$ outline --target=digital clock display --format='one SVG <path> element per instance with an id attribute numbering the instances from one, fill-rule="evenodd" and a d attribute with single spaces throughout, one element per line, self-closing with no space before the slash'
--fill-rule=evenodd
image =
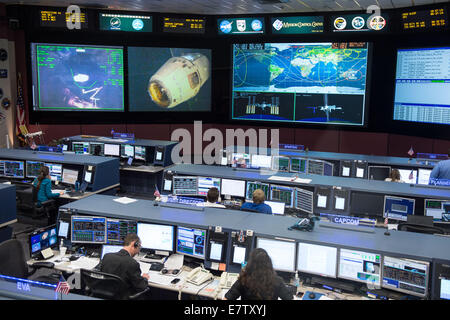
<path id="1" fill-rule="evenodd" d="M 79 14 L 70 12 L 66 12 L 65 8 L 57 8 L 59 9 L 39 10 L 39 14 L 40 26 L 44 27 L 67 28 L 67 23 L 71 24 L 80 23 L 81 29 L 88 29 L 88 21 L 86 12 L 82 10 Z"/>
<path id="2" fill-rule="evenodd" d="M 201 34 L 205 33 L 205 19 L 201 18 L 182 18 L 164 17 L 163 22 L 163 32 L 182 33 L 196 33 Z"/>
<path id="3" fill-rule="evenodd" d="M 434 9 L 415 11 L 411 11 L 403 12 L 401 16 L 402 26 L 403 30 L 432 29 L 445 28 L 448 26 L 448 19 L 446 9 L 443 7 Z"/>

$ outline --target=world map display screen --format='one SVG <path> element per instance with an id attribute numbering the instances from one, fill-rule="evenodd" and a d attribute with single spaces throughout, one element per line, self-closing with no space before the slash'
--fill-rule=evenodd
<path id="1" fill-rule="evenodd" d="M 232 119 L 241 120 L 250 120 L 341 125 L 363 126 L 365 122 L 365 114 L 369 49 L 369 42 L 350 42 L 348 43 L 283 43 L 233 44 L 232 107 Z"/>

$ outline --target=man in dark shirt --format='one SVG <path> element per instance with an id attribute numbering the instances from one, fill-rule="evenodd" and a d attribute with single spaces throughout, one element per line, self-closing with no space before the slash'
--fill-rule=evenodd
<path id="1" fill-rule="evenodd" d="M 138 262 L 133 257 L 140 252 L 141 244 L 139 237 L 135 234 L 128 234 L 124 240 L 124 247 L 118 252 L 105 254 L 101 262 L 100 271 L 103 272 L 119 276 L 128 286 L 129 296 L 145 290 L 148 285 L 149 274 L 141 274 L 141 270 Z"/>

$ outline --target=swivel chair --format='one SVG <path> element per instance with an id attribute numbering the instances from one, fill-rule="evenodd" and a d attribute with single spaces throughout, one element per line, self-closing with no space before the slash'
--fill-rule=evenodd
<path id="1" fill-rule="evenodd" d="M 56 204 L 54 199 L 50 199 L 42 203 L 38 204 L 37 197 L 37 188 L 31 184 L 24 188 L 21 188 L 16 191 L 17 203 L 17 208 L 21 210 L 26 213 L 30 214 L 31 218 L 36 219 L 43 218 L 47 218 L 49 224 L 52 217 L 51 213 L 56 210 Z"/>
<path id="2" fill-rule="evenodd" d="M 0 243 L 0 274 L 2 275 L 26 279 L 33 278 L 32 280 L 55 284 L 59 282 L 61 274 L 53 272 L 48 275 L 44 275 L 37 277 L 32 277 L 39 268 L 46 268 L 51 269 L 54 267 L 54 263 L 48 262 L 36 262 L 31 265 L 26 264 L 25 253 L 23 247 L 20 241 L 16 239 L 11 239 Z"/>
<path id="3" fill-rule="evenodd" d="M 128 288 L 125 282 L 119 276 L 95 270 L 80 269 L 81 281 L 82 289 L 86 295 L 102 299 L 119 300 L 135 300 L 139 298 L 149 290 L 148 286 L 145 290 L 133 295 L 128 295 Z"/>

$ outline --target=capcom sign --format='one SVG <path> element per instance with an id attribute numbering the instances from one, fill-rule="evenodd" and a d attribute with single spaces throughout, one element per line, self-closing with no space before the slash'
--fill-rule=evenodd
<path id="1" fill-rule="evenodd" d="M 324 221 L 331 222 L 337 224 L 341 224 L 359 226 L 367 226 L 374 227 L 376 223 L 376 220 L 374 219 L 363 218 L 338 215 L 324 213 L 320 213 L 321 220 Z"/>

